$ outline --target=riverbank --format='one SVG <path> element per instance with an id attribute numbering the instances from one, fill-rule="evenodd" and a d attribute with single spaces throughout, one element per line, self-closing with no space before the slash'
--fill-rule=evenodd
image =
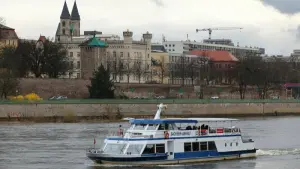
<path id="1" fill-rule="evenodd" d="M 0 104 L 0 121 L 17 121 L 48 122 L 105 122 L 118 121 L 124 117 L 141 118 L 153 118 L 157 109 L 157 103 L 120 103 L 122 104 L 112 103 L 107 104 L 101 103 L 100 104 L 94 103 L 85 103 L 77 104 L 60 102 L 59 104 L 47 104 L 45 103 L 41 104 L 37 103 L 17 104 Z M 253 117 L 276 116 L 300 115 L 300 103 L 213 103 L 201 104 L 193 103 L 187 104 L 173 103 L 169 103 L 167 110 L 163 114 L 164 117 L 240 117 Z M 164 100 L 159 102 L 165 102 Z"/>

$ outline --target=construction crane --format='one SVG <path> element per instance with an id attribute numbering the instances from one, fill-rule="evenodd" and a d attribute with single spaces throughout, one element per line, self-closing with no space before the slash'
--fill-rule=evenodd
<path id="1" fill-rule="evenodd" d="M 240 29 L 240 30 L 244 28 L 236 27 L 226 27 L 220 28 L 222 27 L 218 28 L 212 28 L 200 29 L 196 29 L 196 33 L 198 33 L 200 31 L 208 31 L 209 33 L 209 39 L 211 39 L 211 34 L 213 30 L 233 30 Z"/>

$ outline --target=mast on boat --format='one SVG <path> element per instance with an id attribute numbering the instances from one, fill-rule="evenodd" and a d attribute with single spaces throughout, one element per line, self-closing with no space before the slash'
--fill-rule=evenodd
<path id="1" fill-rule="evenodd" d="M 166 106 L 168 105 L 164 105 L 162 102 L 161 104 L 157 105 L 158 109 L 154 118 L 155 119 L 160 119 L 161 112 L 168 107 Z"/>

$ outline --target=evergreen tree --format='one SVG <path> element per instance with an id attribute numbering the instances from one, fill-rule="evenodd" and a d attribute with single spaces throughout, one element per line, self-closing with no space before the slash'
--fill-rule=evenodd
<path id="1" fill-rule="evenodd" d="M 110 72 L 108 68 L 106 71 L 102 64 L 98 69 L 98 70 L 94 72 L 93 77 L 90 79 L 92 84 L 87 86 L 89 91 L 90 97 L 91 98 L 105 99 L 108 98 L 114 98 L 114 84 L 112 80 L 110 78 Z"/>

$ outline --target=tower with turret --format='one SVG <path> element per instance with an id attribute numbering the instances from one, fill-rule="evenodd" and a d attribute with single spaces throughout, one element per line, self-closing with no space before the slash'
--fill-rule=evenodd
<path id="1" fill-rule="evenodd" d="M 146 53 L 145 60 L 146 64 L 151 64 L 151 55 L 150 57 L 151 53 L 151 46 L 152 34 L 147 31 L 147 32 L 143 34 L 143 39 L 145 44 L 146 42 Z"/>
<path id="2" fill-rule="evenodd" d="M 73 8 L 71 14 L 70 14 L 66 1 L 65 1 L 60 18 L 60 21 L 58 25 L 55 37 L 55 41 L 61 43 L 66 43 L 70 41 L 72 37 L 76 36 L 80 36 L 80 17 L 76 1 L 74 3 Z"/>

